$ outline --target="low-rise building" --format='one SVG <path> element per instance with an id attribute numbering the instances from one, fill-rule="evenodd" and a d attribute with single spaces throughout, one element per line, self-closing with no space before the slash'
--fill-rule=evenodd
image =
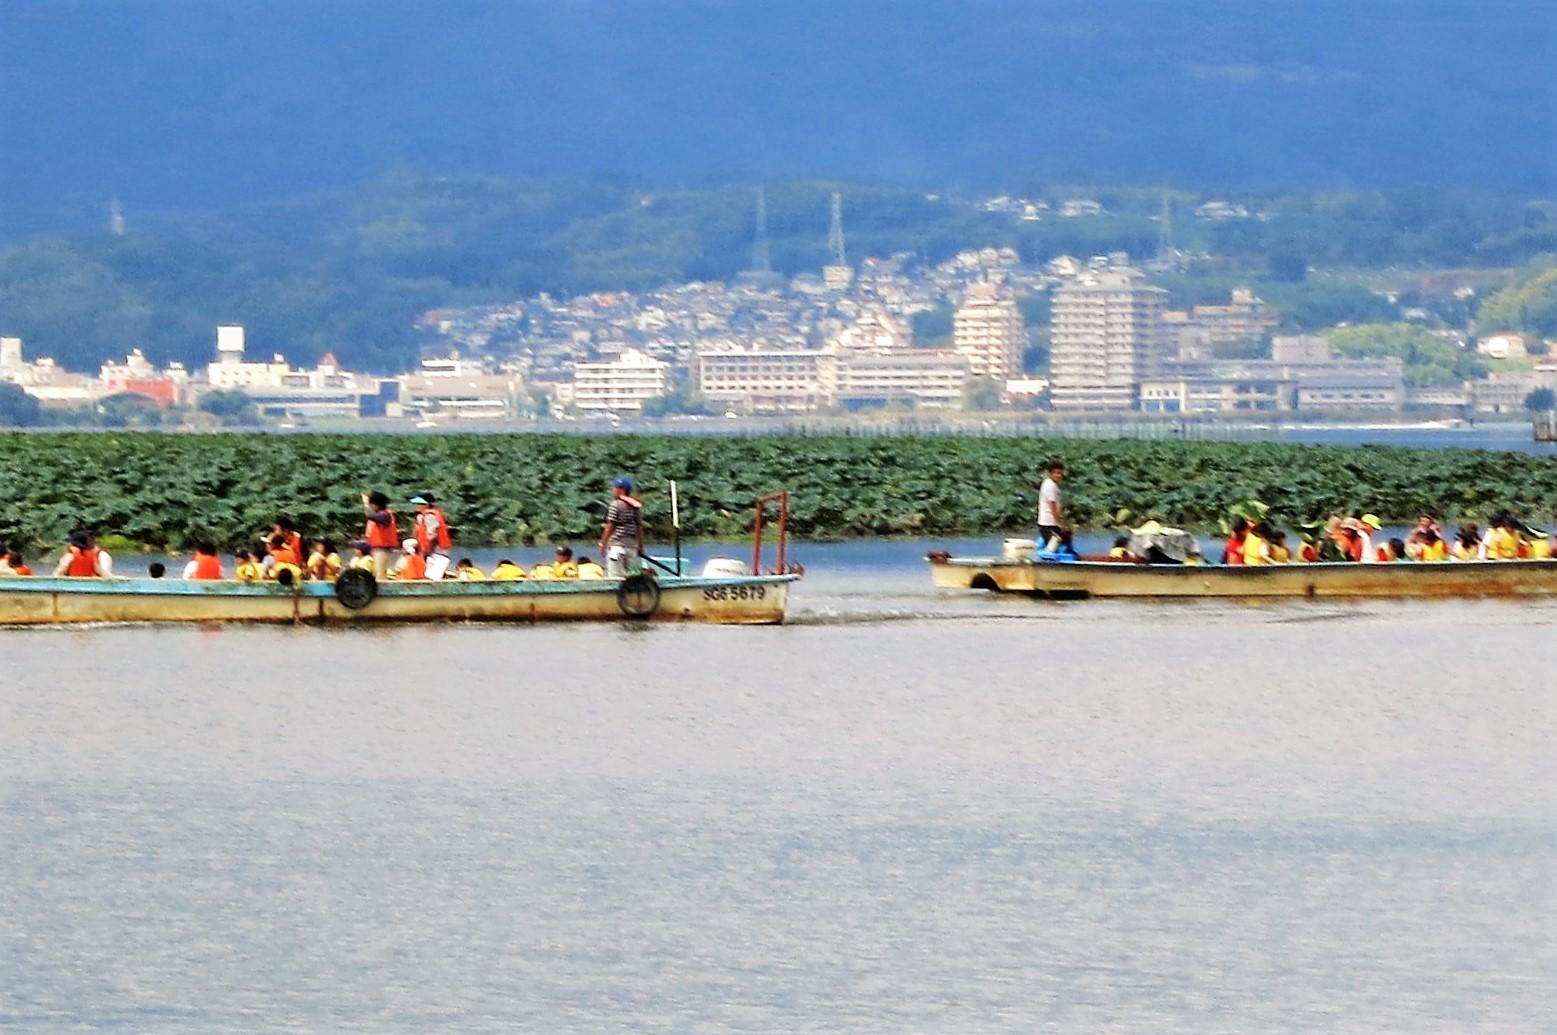
<path id="1" fill-rule="evenodd" d="M 1378 412 L 1399 410 L 1406 402 L 1402 362 L 1398 357 L 1378 359 L 1338 360 L 1319 362 L 1279 362 L 1272 360 L 1177 361 L 1166 364 L 1158 375 L 1144 380 L 1141 385 L 1141 409 L 1146 412 L 1172 414 L 1270 412 L 1309 410 Z"/>
<path id="2" fill-rule="evenodd" d="M 864 408 L 897 404 L 930 410 L 960 407 L 969 372 L 969 362 L 966 356 L 955 350 L 911 349 L 874 353 L 848 353 L 839 355 L 831 395 L 834 402 L 846 408 Z"/>
<path id="3" fill-rule="evenodd" d="M 1557 390 L 1557 370 L 1538 369 L 1521 371 L 1494 371 L 1485 378 L 1469 382 L 1467 386 L 1472 407 L 1478 412 L 1498 414 L 1525 412 L 1525 399 L 1531 392 L 1543 388 Z"/>
<path id="4" fill-rule="evenodd" d="M 750 348 L 735 346 L 698 353 L 697 361 L 697 380 L 700 394 L 706 399 L 733 408 L 755 413 L 786 413 L 807 412 L 825 404 L 831 395 L 837 358 L 837 350 Z"/>
<path id="5" fill-rule="evenodd" d="M 664 395 L 668 389 L 669 364 L 635 348 L 624 348 L 616 359 L 580 362 L 573 366 L 573 402 L 578 409 L 585 412 L 632 413 L 641 411 L 644 401 Z"/>

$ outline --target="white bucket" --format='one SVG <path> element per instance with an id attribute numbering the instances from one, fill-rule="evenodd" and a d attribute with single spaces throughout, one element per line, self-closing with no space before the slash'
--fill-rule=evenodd
<path id="1" fill-rule="evenodd" d="M 702 570 L 702 577 L 709 578 L 716 578 L 742 576 L 750 574 L 748 566 L 742 561 L 731 558 L 712 558 L 705 563 Z"/>
<path id="2" fill-rule="evenodd" d="M 1017 561 L 1032 560 L 1038 545 L 1034 540 L 1022 538 L 1007 538 L 1003 540 L 1001 556 L 1004 561 Z"/>

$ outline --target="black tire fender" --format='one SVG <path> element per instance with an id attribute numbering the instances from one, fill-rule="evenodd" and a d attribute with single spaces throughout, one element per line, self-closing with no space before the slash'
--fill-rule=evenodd
<path id="1" fill-rule="evenodd" d="M 631 575 L 624 579 L 616 592 L 616 598 L 619 608 L 623 614 L 633 618 L 645 618 L 653 614 L 660 604 L 661 591 L 656 580 L 648 575 L 640 573 Z"/>
<path id="2" fill-rule="evenodd" d="M 350 569 L 341 573 L 334 582 L 334 590 L 337 598 L 344 607 L 353 610 L 359 610 L 366 607 L 375 600 L 378 592 L 378 582 L 373 572 L 363 569 Z"/>

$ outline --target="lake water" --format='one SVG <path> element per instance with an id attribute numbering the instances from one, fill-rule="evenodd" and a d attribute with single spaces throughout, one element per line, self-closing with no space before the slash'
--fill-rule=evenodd
<path id="1" fill-rule="evenodd" d="M 378 630 L 140 628 L 0 631 L 0 1030 L 26 1031 L 1028 1032 L 1553 1031 L 1557 1007 L 1557 605 L 1504 603 L 1060 604 L 929 589 L 921 542 L 799 547 L 809 569 L 785 628 L 418 627 Z"/>

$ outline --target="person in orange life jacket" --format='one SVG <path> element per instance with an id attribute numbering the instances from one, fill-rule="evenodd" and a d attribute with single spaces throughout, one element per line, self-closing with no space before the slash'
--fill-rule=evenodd
<path id="1" fill-rule="evenodd" d="M 363 537 L 372 555 L 375 575 L 381 579 L 386 576 L 401 544 L 395 513 L 388 506 L 388 497 L 382 492 L 375 491 L 361 495 L 366 520 Z"/>
<path id="2" fill-rule="evenodd" d="M 186 564 L 181 577 L 186 580 L 219 580 L 223 578 L 222 565 L 215 546 L 207 541 L 196 544 L 193 558 Z"/>
<path id="3" fill-rule="evenodd" d="M 406 538 L 402 544 L 402 554 L 393 572 L 394 578 L 401 581 L 410 580 L 425 580 L 427 576 L 427 565 L 420 552 L 416 538 Z"/>
<path id="4" fill-rule="evenodd" d="M 1232 519 L 1229 535 L 1224 548 L 1222 563 L 1226 565 L 1241 565 L 1244 561 L 1243 552 L 1244 542 L 1248 532 L 1248 523 L 1246 519 L 1240 516 Z"/>
<path id="5" fill-rule="evenodd" d="M 8 574 L 16 576 L 30 576 L 34 573 L 26 563 L 23 555 L 19 548 L 13 545 L 6 548 L 3 560 L 3 567 L 8 569 Z"/>
<path id="6" fill-rule="evenodd" d="M 269 566 L 266 570 L 266 578 L 281 581 L 284 573 L 289 577 L 288 581 L 294 584 L 301 581 L 303 576 L 302 559 L 294 551 L 284 533 L 272 536 L 268 544 L 268 558 Z"/>
<path id="7" fill-rule="evenodd" d="M 78 530 L 70 534 L 65 551 L 59 561 L 54 572 L 55 576 L 78 577 L 112 577 L 112 560 L 108 553 L 97 546 L 95 539 L 89 532 Z"/>
<path id="8" fill-rule="evenodd" d="M 415 535 L 421 555 L 426 562 L 427 578 L 431 580 L 442 580 L 449 566 L 452 541 L 446 517 L 436 503 L 436 498 L 430 491 L 410 498 L 410 502 L 416 506 Z"/>
<path id="9" fill-rule="evenodd" d="M 298 559 L 297 563 L 301 567 L 307 556 L 307 551 L 303 538 L 297 530 L 294 521 L 290 516 L 284 514 L 278 516 L 273 523 L 268 539 L 280 534 L 285 537 L 287 546 Z"/>

